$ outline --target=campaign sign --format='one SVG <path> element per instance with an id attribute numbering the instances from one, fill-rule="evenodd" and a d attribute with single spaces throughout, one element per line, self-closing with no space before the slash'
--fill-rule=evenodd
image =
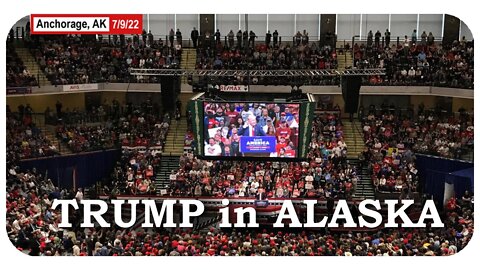
<path id="1" fill-rule="evenodd" d="M 240 152 L 245 153 L 268 153 L 275 152 L 276 144 L 276 140 L 275 136 L 243 136 L 241 137 L 240 138 Z"/>
<path id="2" fill-rule="evenodd" d="M 254 206 L 257 208 L 264 208 L 268 207 L 269 203 L 268 200 L 255 200 L 254 202 Z"/>

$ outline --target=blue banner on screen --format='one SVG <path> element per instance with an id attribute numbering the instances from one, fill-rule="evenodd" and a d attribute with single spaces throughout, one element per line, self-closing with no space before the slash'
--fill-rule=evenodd
<path id="1" fill-rule="evenodd" d="M 268 153 L 275 152 L 276 150 L 276 140 L 275 136 L 255 136 L 251 137 L 247 136 L 242 136 L 240 139 L 240 152 L 243 153 Z"/>

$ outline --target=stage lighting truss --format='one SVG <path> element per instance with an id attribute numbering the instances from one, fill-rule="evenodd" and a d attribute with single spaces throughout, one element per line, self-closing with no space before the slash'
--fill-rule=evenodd
<path id="1" fill-rule="evenodd" d="M 253 77 L 317 77 L 340 76 L 364 76 L 385 75 L 385 69 L 350 69 L 339 71 L 341 70 L 194 70 L 172 69 L 154 69 L 134 68 L 130 68 L 130 75 L 137 76 L 137 75 L 146 76 L 199 76 L 222 77 L 235 77 L 239 76 L 244 77 L 248 76 Z"/>

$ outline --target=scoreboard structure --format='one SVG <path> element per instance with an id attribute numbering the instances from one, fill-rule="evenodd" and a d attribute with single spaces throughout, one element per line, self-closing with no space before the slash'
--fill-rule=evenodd
<path id="1" fill-rule="evenodd" d="M 245 93 L 217 92 L 213 95 L 209 93 L 199 93 L 189 101 L 189 110 L 191 114 L 192 129 L 194 136 L 194 154 L 204 159 L 222 159 L 275 160 L 282 161 L 306 159 L 311 138 L 312 123 L 316 104 L 313 95 L 298 93 L 294 94 L 264 93 Z"/>

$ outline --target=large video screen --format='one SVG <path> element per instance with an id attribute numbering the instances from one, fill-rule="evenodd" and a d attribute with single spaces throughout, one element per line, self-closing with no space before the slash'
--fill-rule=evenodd
<path id="1" fill-rule="evenodd" d="M 204 156 L 209 157 L 255 157 L 278 158 L 297 158 L 298 154 L 298 143 L 299 125 L 302 119 L 299 119 L 300 109 L 300 104 L 296 103 L 251 103 L 247 102 L 243 103 L 234 103 L 204 102 Z"/>

